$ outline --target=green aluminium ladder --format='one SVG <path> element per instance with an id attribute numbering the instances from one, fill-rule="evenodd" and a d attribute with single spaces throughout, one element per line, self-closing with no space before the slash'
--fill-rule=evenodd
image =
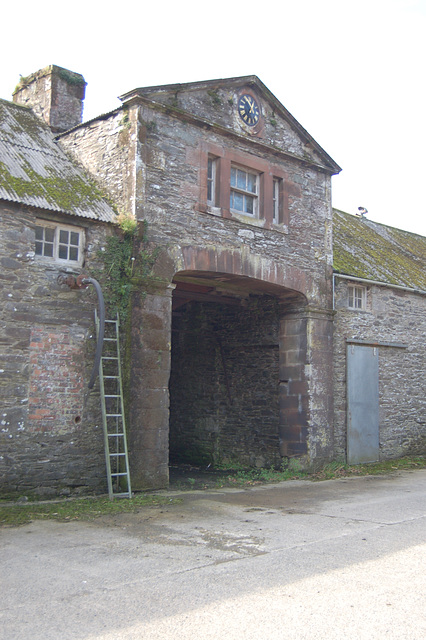
<path id="1" fill-rule="evenodd" d="M 99 367 L 99 377 L 105 453 L 108 488 L 109 498 L 120 497 L 132 497 L 126 433 L 121 368 L 119 336 L 119 314 L 115 320 L 105 320 L 104 344 Z M 99 320 L 96 314 L 96 328 L 99 333 Z"/>

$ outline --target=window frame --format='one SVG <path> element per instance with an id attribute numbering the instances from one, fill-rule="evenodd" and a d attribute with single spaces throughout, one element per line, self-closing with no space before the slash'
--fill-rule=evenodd
<path id="1" fill-rule="evenodd" d="M 217 200 L 217 183 L 218 161 L 219 160 L 215 157 L 209 154 L 207 164 L 207 203 L 212 206 L 216 206 Z"/>
<path id="2" fill-rule="evenodd" d="M 283 213 L 282 214 L 283 204 L 283 182 L 282 178 L 277 177 L 273 175 L 272 182 L 272 221 L 274 225 L 278 225 L 282 223 Z"/>
<path id="3" fill-rule="evenodd" d="M 63 265 L 70 266 L 80 266 L 83 264 L 85 241 L 85 235 L 83 227 L 53 222 L 41 219 L 36 219 L 34 228 L 36 237 L 37 232 L 37 228 L 43 229 L 43 239 L 34 237 L 35 259 L 45 262 L 52 262 Z M 69 251 L 71 247 L 77 247 L 78 259 L 60 258 L 61 247 L 67 247 L 67 254 L 69 257 Z M 45 240 L 45 230 L 53 230 L 53 240 Z M 70 233 L 78 233 L 78 244 L 71 243 Z M 52 255 L 44 255 L 44 249 L 47 244 L 52 246 Z M 67 242 L 61 241 L 61 232 L 65 232 L 69 234 Z M 43 253 L 37 253 L 37 249 L 36 244 L 42 242 L 42 249 Z"/>
<path id="4" fill-rule="evenodd" d="M 299 185 L 290 181 L 285 167 L 258 156 L 210 142 L 202 142 L 200 152 L 200 196 L 196 207 L 198 211 L 226 219 L 231 219 L 240 223 L 272 230 L 285 234 L 289 234 L 289 217 L 290 205 L 293 200 L 301 195 Z M 230 208 L 231 176 L 231 166 L 239 166 L 244 170 L 258 175 L 258 209 L 255 215 Z M 274 220 L 273 180 L 278 180 L 279 186 L 278 221 Z M 210 173 L 214 165 L 215 176 Z M 214 185 L 209 187 L 208 182 Z"/>
<path id="5" fill-rule="evenodd" d="M 349 310 L 358 311 L 366 311 L 366 287 L 360 285 L 354 284 L 348 284 L 347 298 L 348 308 Z"/>
<path id="6" fill-rule="evenodd" d="M 230 195 L 230 212 L 239 215 L 248 216 L 252 218 L 259 218 L 259 194 L 260 174 L 249 168 L 235 163 L 231 163 L 229 191 Z M 239 209 L 231 206 L 235 201 L 234 194 L 242 196 L 243 208 Z M 238 172 L 244 173 L 246 177 L 245 182 L 246 189 L 238 185 Z M 254 191 L 247 188 L 249 175 L 254 177 Z M 252 204 L 252 212 L 247 210 L 247 203 L 251 198 Z M 236 183 L 233 185 L 233 175 L 236 175 Z"/>

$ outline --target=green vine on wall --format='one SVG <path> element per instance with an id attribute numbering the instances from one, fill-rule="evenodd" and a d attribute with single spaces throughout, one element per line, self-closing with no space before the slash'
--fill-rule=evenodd
<path id="1" fill-rule="evenodd" d="M 128 315 L 130 303 L 130 297 L 133 285 L 131 281 L 138 277 L 148 277 L 157 259 L 159 249 L 152 250 L 148 247 L 146 237 L 146 223 L 140 226 L 136 218 L 128 214 L 119 214 L 117 221 L 119 231 L 107 239 L 105 247 L 97 253 L 102 263 L 102 271 L 101 276 L 107 312 L 113 317 L 117 310 L 123 323 Z"/>

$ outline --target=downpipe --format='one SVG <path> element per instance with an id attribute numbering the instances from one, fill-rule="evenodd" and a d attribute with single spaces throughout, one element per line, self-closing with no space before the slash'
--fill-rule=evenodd
<path id="1" fill-rule="evenodd" d="M 96 291 L 98 299 L 98 313 L 99 325 L 97 342 L 94 363 L 88 386 L 89 390 L 93 388 L 99 369 L 103 348 L 105 325 L 105 306 L 104 299 L 101 287 L 98 281 L 93 278 L 83 275 L 81 275 L 76 278 L 73 276 L 59 276 L 58 281 L 61 284 L 66 284 L 72 289 L 84 289 L 91 285 L 93 285 Z"/>

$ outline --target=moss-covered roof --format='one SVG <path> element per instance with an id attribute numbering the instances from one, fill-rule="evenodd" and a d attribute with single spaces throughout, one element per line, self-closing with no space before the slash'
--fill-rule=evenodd
<path id="1" fill-rule="evenodd" d="M 426 292 L 426 237 L 370 221 L 334 209 L 333 214 L 333 234 L 334 270 L 338 273 L 422 290 Z"/>
<path id="2" fill-rule="evenodd" d="M 49 127 L 28 108 L 0 99 L 0 199 L 28 205 L 56 212 L 62 212 L 81 217 L 109 222 L 115 219 L 114 212 L 104 195 L 86 173 L 68 156 L 54 139 Z"/>

